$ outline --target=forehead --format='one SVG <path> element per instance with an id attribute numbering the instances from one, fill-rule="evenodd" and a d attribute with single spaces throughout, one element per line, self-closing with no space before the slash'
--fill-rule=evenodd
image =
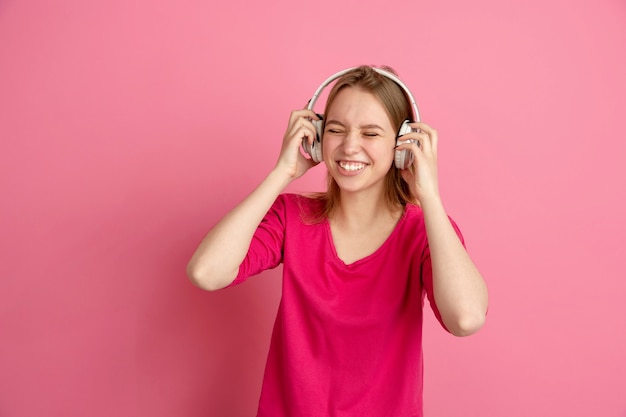
<path id="1" fill-rule="evenodd" d="M 327 111 L 327 120 L 337 120 L 343 123 L 374 123 L 382 126 L 384 124 L 390 127 L 392 123 L 388 114 L 381 101 L 372 93 L 357 87 L 344 87 L 336 96 L 331 106 Z"/>

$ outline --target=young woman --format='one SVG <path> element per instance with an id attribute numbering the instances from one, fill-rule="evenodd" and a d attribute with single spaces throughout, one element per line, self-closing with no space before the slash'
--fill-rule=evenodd
<path id="1" fill-rule="evenodd" d="M 403 121 L 420 119 L 411 94 L 390 69 L 362 66 L 342 72 L 328 96 L 323 119 L 309 108 L 292 112 L 275 167 L 257 188 L 208 232 L 188 264 L 188 275 L 196 285 L 210 291 L 234 285 L 264 270 L 283 264 L 283 292 L 273 332 L 257 417 L 348 416 L 422 417 L 422 308 L 425 294 L 441 326 L 457 337 L 473 334 L 484 324 L 487 307 L 487 290 L 483 279 L 465 249 L 460 232 L 447 215 L 438 192 L 437 161 L 437 132 L 425 123 Z M 329 171 L 327 192 L 311 196 L 281 193 L 287 185 L 306 173 L 321 158 Z M 306 150 L 321 146 L 321 152 L 310 159 L 299 150 L 303 142 Z M 407 161 L 400 166 L 398 156 Z M 323 133 L 318 139 L 318 125 Z"/>

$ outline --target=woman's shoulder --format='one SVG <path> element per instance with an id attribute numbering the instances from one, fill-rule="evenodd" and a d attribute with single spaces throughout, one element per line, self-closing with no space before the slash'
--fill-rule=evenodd
<path id="1" fill-rule="evenodd" d="M 425 234 L 426 232 L 423 211 L 420 206 L 413 204 L 406 204 L 404 216 L 405 220 L 405 226 L 410 229 L 416 227 Z M 463 235 L 458 225 L 454 219 L 449 215 L 447 215 L 448 218 L 455 231 L 461 240 L 464 243 Z"/>
<path id="2" fill-rule="evenodd" d="M 412 222 L 424 222 L 423 212 L 420 206 L 411 203 L 407 203 L 404 208 L 404 216 L 407 221 Z"/>
<path id="3" fill-rule="evenodd" d="M 283 193 L 278 196 L 278 200 L 282 200 L 286 204 L 293 204 L 303 206 L 317 206 L 323 204 L 321 198 L 313 194 L 309 195 L 294 193 Z"/>
<path id="4" fill-rule="evenodd" d="M 309 195 L 293 193 L 284 193 L 278 196 L 277 202 L 285 207 L 285 211 L 293 213 L 297 213 L 300 218 L 306 223 L 317 223 L 316 219 L 323 217 L 325 207 L 325 203 L 320 195 L 311 194 Z"/>

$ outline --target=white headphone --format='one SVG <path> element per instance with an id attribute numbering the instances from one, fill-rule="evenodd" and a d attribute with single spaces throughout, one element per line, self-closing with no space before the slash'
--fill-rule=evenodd
<path id="1" fill-rule="evenodd" d="M 321 139 L 323 135 L 323 120 L 313 120 L 312 122 L 316 129 L 316 137 L 310 146 L 308 140 L 304 137 L 302 144 L 304 151 L 311 156 L 312 160 L 320 163 L 323 159 L 322 152 Z M 377 68 L 372 67 L 373 70 L 396 83 L 406 94 L 410 102 L 413 111 L 414 121 L 419 122 L 420 120 L 419 110 L 413 95 L 406 85 L 393 73 Z M 357 68 L 353 67 L 338 72 L 330 77 L 321 84 L 315 92 L 308 104 L 307 109 L 313 110 L 314 105 L 323 89 L 331 83 L 345 74 Z M 407 150 L 396 150 L 395 155 L 395 166 L 400 169 L 405 169 L 413 162 L 413 154 Z M 397 135 L 397 145 L 405 143 L 399 139 L 401 136 L 413 131 L 410 125 L 411 121 L 407 119 L 402 124 Z"/>

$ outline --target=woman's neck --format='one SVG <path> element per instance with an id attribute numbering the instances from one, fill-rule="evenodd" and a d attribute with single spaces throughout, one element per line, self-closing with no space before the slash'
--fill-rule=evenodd
<path id="1" fill-rule="evenodd" d="M 397 221 L 402 213 L 402 208 L 392 209 L 382 195 L 365 195 L 368 193 L 348 193 L 342 192 L 340 198 L 340 202 L 331 216 L 331 222 L 338 224 L 351 229 L 359 229 L 364 227 L 368 227 L 379 222 Z"/>

